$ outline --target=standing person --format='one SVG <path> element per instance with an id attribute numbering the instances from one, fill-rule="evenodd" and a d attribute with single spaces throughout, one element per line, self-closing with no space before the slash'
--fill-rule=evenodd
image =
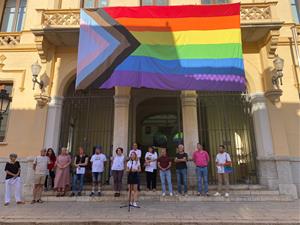
<path id="1" fill-rule="evenodd" d="M 48 164 L 50 163 L 50 159 L 46 156 L 46 149 L 42 149 L 39 156 L 35 157 L 34 162 L 33 160 L 34 179 L 33 199 L 31 203 L 33 204 L 37 202 L 39 203 L 43 203 L 43 201 L 41 200 L 43 189 L 44 184 L 46 179 L 46 175 L 48 174 Z"/>
<path id="2" fill-rule="evenodd" d="M 142 152 L 139 148 L 138 150 L 138 145 L 137 143 L 133 143 L 132 148 L 129 153 L 129 157 L 130 157 L 132 152 L 135 152 L 136 156 L 137 155 L 139 163 L 140 163 L 140 160 L 142 156 Z M 140 188 L 140 178 L 139 174 L 137 174 L 138 178 L 137 177 L 138 181 L 138 191 L 142 190 Z"/>
<path id="3" fill-rule="evenodd" d="M 179 144 L 178 147 L 178 154 L 177 152 L 174 162 L 175 160 L 176 166 L 176 170 L 177 184 L 177 188 L 178 194 L 182 195 L 182 191 L 181 188 L 183 182 L 184 188 L 184 193 L 183 195 L 187 195 L 187 163 L 188 157 L 187 153 L 184 152 L 184 146 L 181 144 Z"/>
<path id="4" fill-rule="evenodd" d="M 114 189 L 115 193 L 114 196 L 116 197 L 120 197 L 121 190 L 122 184 L 122 180 L 126 162 L 125 157 L 123 154 L 123 148 L 119 147 L 118 147 L 115 152 L 116 153 L 115 156 L 112 157 L 112 167 L 111 167 L 113 179 L 114 181 Z"/>
<path id="5" fill-rule="evenodd" d="M 140 163 L 138 159 L 137 155 L 134 151 L 130 154 L 130 158 L 128 162 L 127 163 L 126 169 L 128 173 L 128 186 L 129 194 L 128 192 L 130 205 L 134 207 L 138 207 L 137 203 L 138 199 L 138 174 L 141 170 Z"/>
<path id="6" fill-rule="evenodd" d="M 68 153 L 68 152 L 67 148 L 63 147 L 61 150 L 61 154 L 57 157 L 56 164 L 56 168 L 55 185 L 54 187 L 57 191 L 57 197 L 64 196 L 65 196 L 66 189 L 70 187 L 70 165 L 72 161 L 71 157 Z"/>
<path id="7" fill-rule="evenodd" d="M 148 192 L 150 190 L 156 191 L 156 183 L 157 165 L 157 160 L 158 156 L 156 152 L 154 151 L 153 147 L 148 147 L 148 151 L 145 155 L 145 167 L 147 182 L 147 188 Z"/>
<path id="8" fill-rule="evenodd" d="M 208 195 L 208 170 L 209 156 L 207 152 L 207 151 L 204 150 L 202 145 L 199 143 L 198 142 L 196 151 L 193 154 L 193 160 L 196 166 L 196 171 L 198 187 L 198 196 L 201 196 L 202 192 L 202 179 L 204 183 L 204 192 L 207 197 Z"/>
<path id="9" fill-rule="evenodd" d="M 95 190 L 96 184 L 98 187 L 98 196 L 101 196 L 101 180 L 104 169 L 104 164 L 107 160 L 105 154 L 104 154 L 101 152 L 102 150 L 101 146 L 96 146 L 95 150 L 95 154 L 92 156 L 90 161 L 92 164 L 92 180 L 93 182 L 92 187 L 92 191 L 90 195 L 90 196 L 94 196 L 95 194 Z"/>
<path id="10" fill-rule="evenodd" d="M 172 165 L 171 159 L 167 156 L 167 151 L 166 149 L 162 149 L 161 154 L 157 161 L 158 163 L 158 167 L 160 170 L 160 176 L 162 188 L 162 196 L 165 196 L 166 194 L 166 189 L 165 180 L 167 180 L 169 192 L 170 197 L 171 196 L 173 196 L 173 191 L 171 177 L 171 173 L 170 169 Z"/>
<path id="11" fill-rule="evenodd" d="M 225 197 L 229 197 L 229 174 L 224 172 L 224 166 L 231 165 L 231 160 L 230 155 L 226 152 L 225 151 L 225 146 L 223 145 L 219 145 L 219 152 L 216 157 L 217 176 L 218 178 L 218 191 L 213 195 L 216 196 L 220 196 L 221 194 L 223 182 L 224 180 L 225 186 Z"/>
<path id="12" fill-rule="evenodd" d="M 20 173 L 21 171 L 20 164 L 17 160 L 16 162 L 17 156 L 17 155 L 13 153 L 9 155 L 10 161 L 11 162 L 7 162 L 4 169 L 6 173 L 5 184 L 5 202 L 4 206 L 8 206 L 10 204 L 11 190 L 13 186 L 15 190 L 15 199 L 17 204 L 24 204 L 24 203 L 21 199 L 21 182 Z"/>
<path id="13" fill-rule="evenodd" d="M 81 193 L 83 189 L 84 183 L 84 177 L 86 172 L 86 168 L 88 164 L 88 154 L 87 156 L 84 152 L 84 149 L 81 147 L 79 147 L 78 153 L 75 157 L 74 162 L 75 171 L 73 177 L 72 188 L 72 192 L 70 196 L 75 196 L 76 193 L 76 191 L 78 196 L 81 196 Z M 77 184 L 79 180 L 79 186 L 78 188 Z"/>
<path id="14" fill-rule="evenodd" d="M 47 150 L 47 154 L 45 154 L 49 157 L 50 163 L 48 165 L 48 175 L 46 176 L 45 185 L 45 189 L 47 192 L 49 185 L 49 181 L 51 178 L 51 184 L 52 190 L 54 187 L 54 182 L 55 174 L 54 169 L 56 161 L 56 158 L 54 150 L 52 148 L 48 148 Z"/>

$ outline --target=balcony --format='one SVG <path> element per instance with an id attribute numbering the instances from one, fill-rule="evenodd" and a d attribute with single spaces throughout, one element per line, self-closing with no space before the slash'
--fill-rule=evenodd
<path id="1" fill-rule="evenodd" d="M 47 10 L 41 9 L 37 10 L 41 17 L 40 27 L 32 30 L 40 43 L 43 39 L 47 40 L 47 44 L 52 44 L 56 46 L 78 46 L 80 18 L 80 9 L 63 9 Z M 275 36 L 279 35 L 279 30 L 283 23 L 275 16 L 275 9 L 277 2 L 269 2 L 267 3 L 253 3 L 241 4 L 241 25 L 243 42 L 264 42 L 264 39 L 271 39 Z M 39 37 L 43 35 L 43 38 Z M 272 33 L 270 37 L 270 32 Z"/>
<path id="2" fill-rule="evenodd" d="M 16 33 L 12 32 L 8 33 L 0 32 L 0 46 L 6 46 L 4 47 L 10 46 L 14 46 L 19 44 L 20 42 L 21 33 Z"/>

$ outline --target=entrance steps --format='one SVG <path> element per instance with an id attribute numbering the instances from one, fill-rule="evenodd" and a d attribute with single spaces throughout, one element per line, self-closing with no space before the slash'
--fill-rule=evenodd
<path id="1" fill-rule="evenodd" d="M 197 191 L 189 191 L 187 196 L 176 195 L 172 196 L 161 196 L 161 190 L 154 191 L 144 191 L 142 186 L 142 190 L 139 194 L 139 201 L 148 200 L 166 202 L 189 202 L 193 201 L 206 202 L 262 202 L 267 201 L 284 202 L 296 200 L 292 196 L 288 195 L 281 195 L 278 190 L 268 190 L 264 187 L 260 185 L 231 185 L 228 198 L 221 196 L 217 197 L 213 196 L 216 190 L 216 186 L 210 186 L 209 192 L 210 196 L 197 196 Z M 56 197 L 55 191 L 48 191 L 43 193 L 43 200 L 47 201 L 80 202 L 99 202 L 122 201 L 126 202 L 127 198 L 127 191 L 122 191 L 120 197 L 114 197 L 114 193 L 111 187 L 107 186 L 103 186 L 102 197 L 95 196 L 91 197 L 89 196 L 91 188 L 86 187 L 81 196 L 69 197 L 70 193 L 69 191 L 64 197 Z"/>

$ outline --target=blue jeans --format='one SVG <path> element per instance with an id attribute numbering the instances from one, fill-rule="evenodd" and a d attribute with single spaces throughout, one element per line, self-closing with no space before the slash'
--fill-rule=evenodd
<path id="1" fill-rule="evenodd" d="M 183 169 L 176 169 L 177 183 L 177 190 L 180 195 L 182 193 L 181 188 L 183 182 L 184 188 L 184 193 L 187 193 L 187 169 L 185 168 Z"/>
<path id="2" fill-rule="evenodd" d="M 171 171 L 169 170 L 164 171 L 160 170 L 160 176 L 162 188 L 162 193 L 166 193 L 166 183 L 165 183 L 167 179 L 168 186 L 169 192 L 169 193 L 173 193 L 171 178 Z"/>
<path id="3" fill-rule="evenodd" d="M 208 167 L 196 167 L 196 171 L 198 183 L 198 192 L 201 193 L 202 191 L 202 178 L 204 181 L 204 189 L 205 193 L 208 193 Z"/>
<path id="4" fill-rule="evenodd" d="M 73 179 L 72 188 L 72 192 L 74 192 L 74 193 L 78 191 L 78 192 L 82 192 L 84 184 L 84 174 L 74 174 Z M 79 179 L 79 189 L 77 189 L 77 185 Z"/>

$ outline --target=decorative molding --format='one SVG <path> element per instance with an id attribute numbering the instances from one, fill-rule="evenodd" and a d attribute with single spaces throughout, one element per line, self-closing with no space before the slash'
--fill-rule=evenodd
<path id="1" fill-rule="evenodd" d="M 5 33 L 1 32 L 0 35 L 0 46 L 14 46 L 20 44 L 21 34 L 22 33 L 11 33 L 13 32 Z"/>
<path id="2" fill-rule="evenodd" d="M 279 41 L 280 31 L 278 30 L 271 30 L 268 34 L 266 38 L 265 39 L 266 46 L 268 55 L 269 58 L 271 59 L 275 58 L 276 54 L 275 55 Z"/>
<path id="3" fill-rule="evenodd" d="M 80 22 L 80 10 L 78 9 L 64 9 L 56 10 L 58 9 L 54 10 L 40 10 L 42 15 L 41 21 L 41 25 L 44 27 L 57 26 L 79 26 Z"/>
<path id="4" fill-rule="evenodd" d="M 241 4 L 240 17 L 241 15 L 241 21 L 261 20 L 268 20 L 272 19 L 272 16 L 271 5 L 267 3 L 265 4 L 259 4 L 255 3 L 253 4 Z"/>
<path id="5" fill-rule="evenodd" d="M 25 89 L 25 83 L 26 73 L 26 69 L 3 69 L 3 68 L 5 65 L 4 61 L 6 60 L 6 56 L 2 54 L 1 56 L 0 54 L 0 72 L 7 73 L 20 73 L 22 74 L 20 87 L 19 88 L 19 89 L 22 93 Z"/>
<path id="6" fill-rule="evenodd" d="M 49 48 L 49 44 L 50 45 L 43 34 L 39 33 L 36 33 L 35 39 L 36 47 L 42 63 L 46 63 L 47 61 L 47 52 Z"/>

